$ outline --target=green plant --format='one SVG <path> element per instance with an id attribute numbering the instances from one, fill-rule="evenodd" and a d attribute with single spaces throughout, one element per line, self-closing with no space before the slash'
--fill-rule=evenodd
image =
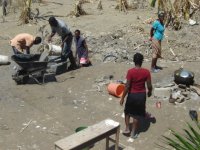
<path id="1" fill-rule="evenodd" d="M 183 129 L 184 133 L 185 134 L 181 134 L 173 130 L 171 130 L 172 132 L 172 137 L 163 136 L 164 139 L 163 140 L 164 144 L 168 144 L 167 145 L 175 150 L 200 150 L 200 124 L 196 122 L 196 124 L 195 122 L 196 127 L 193 127 L 191 124 L 187 123 L 187 129 Z M 161 148 L 167 150 L 171 150 L 165 146 L 157 145 Z"/>

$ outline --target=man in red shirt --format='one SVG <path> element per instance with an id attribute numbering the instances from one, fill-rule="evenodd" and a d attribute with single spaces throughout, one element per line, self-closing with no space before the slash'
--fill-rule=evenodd
<path id="1" fill-rule="evenodd" d="M 131 134 L 132 138 L 137 138 L 138 134 L 137 132 L 139 125 L 139 117 L 145 117 L 145 113 L 146 113 L 145 109 L 146 101 L 146 91 L 149 98 L 152 94 L 152 90 L 151 77 L 149 70 L 145 69 L 141 67 L 142 65 L 143 59 L 143 55 L 139 53 L 137 53 L 134 55 L 134 59 L 135 67 L 129 70 L 126 77 L 127 79 L 126 87 L 121 99 L 120 104 L 123 105 L 125 96 L 128 94 L 125 106 L 125 111 L 124 109 L 125 115 L 125 120 L 126 128 L 124 132 L 124 134 L 130 134 L 129 125 L 130 116 L 131 117 L 133 117 L 133 125 L 132 132 Z M 146 90 L 145 82 L 147 84 L 148 92 Z"/>

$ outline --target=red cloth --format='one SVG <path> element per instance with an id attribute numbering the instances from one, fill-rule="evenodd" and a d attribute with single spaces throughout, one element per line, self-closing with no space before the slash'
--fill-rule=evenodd
<path id="1" fill-rule="evenodd" d="M 151 80 L 151 76 L 149 70 L 142 68 L 131 68 L 133 69 L 129 69 L 126 77 L 127 80 L 131 81 L 131 86 L 129 92 L 130 93 L 137 93 L 146 92 L 145 82 L 148 80 Z"/>

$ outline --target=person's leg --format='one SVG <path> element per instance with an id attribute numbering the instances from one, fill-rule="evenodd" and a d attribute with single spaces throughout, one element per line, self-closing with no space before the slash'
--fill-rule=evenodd
<path id="1" fill-rule="evenodd" d="M 125 134 L 129 134 L 130 132 L 129 126 L 130 120 L 130 115 L 126 114 L 125 115 L 125 127 L 126 125 L 125 130 L 123 133 Z"/>
<path id="2" fill-rule="evenodd" d="M 158 46 L 157 55 L 157 59 L 160 58 L 162 58 L 161 51 L 161 41 L 158 41 Z M 156 59 L 155 68 L 155 69 L 159 69 L 162 70 L 162 67 L 158 66 L 157 65 L 157 61 Z"/>
<path id="3" fill-rule="evenodd" d="M 74 57 L 72 51 L 71 51 L 68 56 L 69 59 L 71 64 L 70 67 L 70 69 L 76 69 L 77 67 Z"/>
<path id="4" fill-rule="evenodd" d="M 157 58 L 152 58 L 151 67 L 153 70 L 155 68 L 157 60 L 155 59 Z"/>
<path id="5" fill-rule="evenodd" d="M 159 41 L 158 41 L 154 39 L 153 38 L 152 45 L 153 51 L 152 52 L 152 56 L 151 69 L 153 73 L 154 71 L 154 73 L 159 71 L 159 69 L 156 69 L 157 64 L 157 60 L 160 54 L 160 45 Z"/>
<path id="6" fill-rule="evenodd" d="M 74 36 L 70 35 L 69 36 L 64 45 L 65 53 L 66 56 L 64 57 L 69 58 L 71 64 L 71 68 L 74 69 L 78 68 L 77 67 L 75 59 L 73 55 L 73 53 L 71 49 L 73 37 Z"/>
<path id="7" fill-rule="evenodd" d="M 139 119 L 137 117 L 133 117 L 133 122 L 131 136 L 133 138 L 137 138 L 138 134 L 139 124 Z"/>

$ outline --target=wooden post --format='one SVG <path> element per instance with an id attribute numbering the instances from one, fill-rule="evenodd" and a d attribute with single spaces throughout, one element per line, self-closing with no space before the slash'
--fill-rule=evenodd
<path id="1" fill-rule="evenodd" d="M 116 140 L 115 146 L 115 150 L 119 150 L 119 139 L 120 129 L 120 125 L 117 129 L 115 140 Z"/>
<path id="2" fill-rule="evenodd" d="M 106 150 L 109 150 L 109 137 L 106 137 Z"/>

